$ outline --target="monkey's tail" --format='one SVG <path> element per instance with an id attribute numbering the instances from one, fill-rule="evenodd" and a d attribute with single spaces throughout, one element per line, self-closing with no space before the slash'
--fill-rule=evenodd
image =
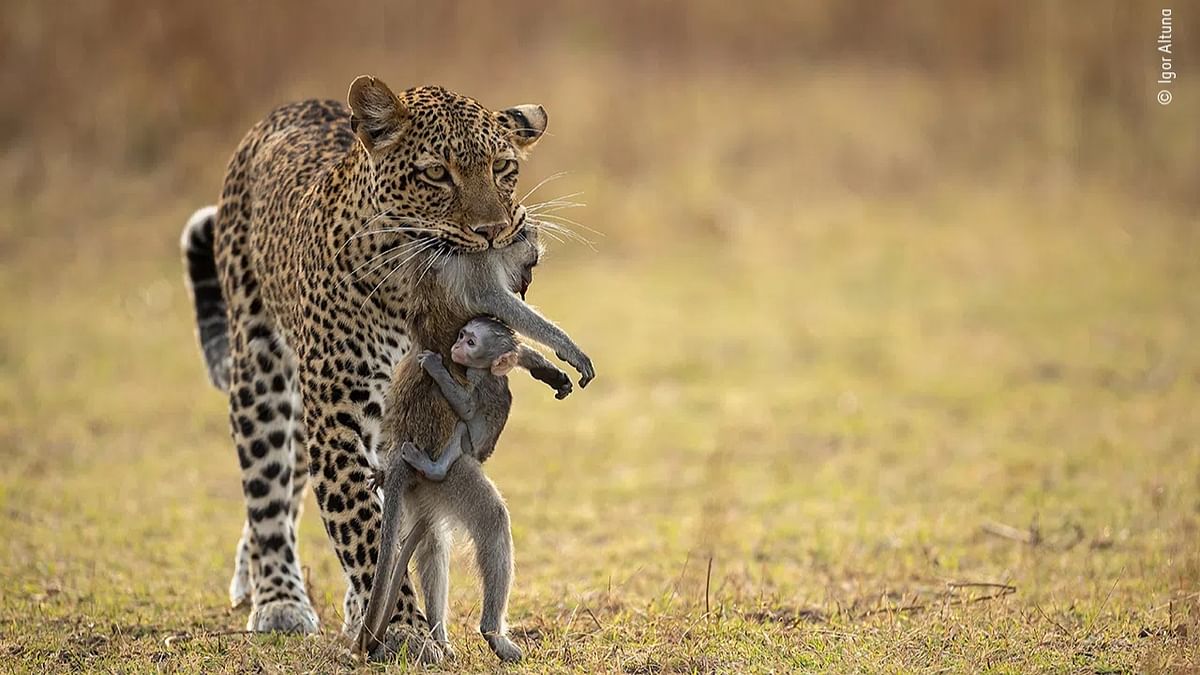
<path id="1" fill-rule="evenodd" d="M 229 387 L 230 353 L 228 323 L 226 303 L 221 291 L 215 259 L 215 239 L 214 232 L 218 211 L 217 207 L 210 205 L 197 210 L 188 220 L 181 237 L 181 248 L 184 260 L 186 282 L 194 305 L 198 338 L 210 380 L 217 389 L 227 391 Z"/>
<path id="2" fill-rule="evenodd" d="M 407 580 L 408 566 L 417 545 L 425 536 L 428 530 L 428 522 L 423 518 L 418 519 L 406 535 L 401 530 L 401 515 L 399 506 L 401 485 L 397 481 L 389 485 L 385 478 L 383 519 L 381 525 L 381 539 L 375 575 L 362 626 L 356 641 L 358 650 L 370 658 L 374 656 L 381 645 L 389 622 L 394 613 L 403 587 Z"/>

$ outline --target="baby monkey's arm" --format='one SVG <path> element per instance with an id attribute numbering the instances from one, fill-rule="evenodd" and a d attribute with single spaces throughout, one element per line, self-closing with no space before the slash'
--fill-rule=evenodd
<path id="1" fill-rule="evenodd" d="M 456 381 L 446 368 L 440 354 L 427 350 L 418 355 L 418 362 L 425 371 L 438 385 L 443 395 L 458 417 L 464 421 L 471 421 L 475 415 L 475 404 L 472 396 L 463 385 Z"/>
<path id="2" fill-rule="evenodd" d="M 445 479 L 447 472 L 452 464 L 461 457 L 464 451 L 463 445 L 469 443 L 467 427 L 465 423 L 461 422 L 456 424 L 455 430 L 436 461 L 433 460 L 410 441 L 404 442 L 400 449 L 401 457 L 418 472 L 431 481 L 439 482 Z"/>
<path id="3" fill-rule="evenodd" d="M 518 365 L 528 371 L 532 377 L 546 384 L 556 391 L 556 399 L 562 400 L 572 392 L 573 386 L 569 376 L 551 362 L 539 352 L 525 344 L 521 344 L 518 348 Z"/>
<path id="4" fill-rule="evenodd" d="M 426 350 L 417 357 L 421 366 L 434 380 L 455 414 L 465 423 L 470 435 L 466 442 L 471 443 L 473 439 L 484 439 L 487 434 L 487 421 L 476 414 L 477 410 L 474 396 L 471 391 L 455 380 L 446 368 L 441 356 L 435 352 Z M 485 369 L 468 368 L 467 377 L 472 386 L 477 386 L 479 379 L 490 375 Z"/>

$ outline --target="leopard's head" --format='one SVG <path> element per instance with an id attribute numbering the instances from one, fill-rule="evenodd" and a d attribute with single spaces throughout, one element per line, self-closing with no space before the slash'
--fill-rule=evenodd
<path id="1" fill-rule="evenodd" d="M 525 210 L 514 196 L 520 162 L 545 131 L 549 117 L 540 105 L 520 105 L 493 113 L 474 100 L 437 87 L 418 87 L 395 94 L 384 82 L 371 76 L 359 76 L 348 90 L 352 129 L 371 160 L 373 187 L 379 221 L 413 239 L 424 240 L 451 253 L 465 253 L 509 246 L 525 228 Z"/>

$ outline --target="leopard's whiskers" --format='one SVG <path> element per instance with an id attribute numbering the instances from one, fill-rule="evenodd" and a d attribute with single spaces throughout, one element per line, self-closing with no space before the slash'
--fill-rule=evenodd
<path id="1" fill-rule="evenodd" d="M 574 198 L 583 195 L 582 190 L 569 194 L 530 204 L 524 204 L 527 210 L 536 210 L 550 206 L 560 205 L 568 203 L 574 205 L 585 206 L 580 202 L 570 201 Z"/>
<path id="2" fill-rule="evenodd" d="M 358 271 L 369 265 L 374 261 L 396 252 L 404 253 L 412 250 L 428 242 L 436 242 L 437 238 L 430 238 L 426 239 L 419 239 L 401 243 L 395 246 L 387 248 L 369 259 L 352 270 L 342 280 L 343 284 L 356 280 L 356 275 Z M 366 273 L 370 274 L 387 262 L 384 262 Z"/>
<path id="3" fill-rule="evenodd" d="M 436 247 L 440 240 L 436 239 L 431 239 L 426 241 L 428 241 L 428 245 L 416 248 L 411 250 L 406 258 L 400 262 L 398 266 L 403 266 L 418 256 L 432 248 Z"/>
<path id="4" fill-rule="evenodd" d="M 370 226 L 370 224 L 380 217 L 387 214 L 399 206 L 398 203 L 369 217 L 354 230 L 356 234 L 364 230 Z M 353 237 L 352 235 L 335 253 L 335 259 L 349 243 L 349 242 Z"/>
<path id="5" fill-rule="evenodd" d="M 548 183 L 568 175 L 568 172 L 562 171 L 549 176 L 538 183 L 517 201 L 522 203 L 531 195 L 544 185 Z"/>
<path id="6" fill-rule="evenodd" d="M 439 231 L 435 228 L 421 227 L 387 227 L 359 233 L 351 236 L 350 240 L 373 235 L 388 233 L 406 233 L 410 232 L 417 233 L 429 233 Z"/>
<path id="7" fill-rule="evenodd" d="M 535 227 L 542 231 L 541 232 L 555 241 L 559 243 L 565 243 L 565 240 L 556 234 L 549 228 L 540 227 L 541 223 L 536 223 L 536 221 L 530 221 L 535 223 Z"/>
<path id="8" fill-rule="evenodd" d="M 544 205 L 538 205 L 533 208 L 527 208 L 527 213 L 537 214 L 542 213 L 551 213 L 563 210 L 586 207 L 586 203 L 574 202 L 564 202 L 560 203 L 544 203 Z"/>
<path id="9" fill-rule="evenodd" d="M 434 253 L 425 264 L 414 286 L 419 286 L 424 277 L 446 253 L 444 250 L 439 249 L 434 251 Z"/>
<path id="10" fill-rule="evenodd" d="M 598 236 L 605 236 L 604 233 L 565 216 L 551 213 L 541 213 L 536 215 L 539 218 L 546 218 L 553 219 L 561 225 L 570 224 L 584 229 Z"/>
<path id="11" fill-rule="evenodd" d="M 384 277 L 371 291 L 360 306 L 360 311 L 365 308 L 367 303 L 378 289 L 381 288 L 395 272 L 403 268 L 408 262 L 428 248 L 440 240 L 435 239 L 427 240 L 428 245 L 415 251 L 402 261 L 394 266 Z M 399 258 L 403 253 L 392 259 Z"/>
<path id="12" fill-rule="evenodd" d="M 550 233 L 556 233 L 582 243 L 595 251 L 594 242 L 589 239 L 568 226 L 561 223 L 546 219 L 542 215 L 536 218 L 531 220 L 540 230 L 549 236 L 554 236 Z"/>
<path id="13" fill-rule="evenodd" d="M 367 236 L 371 234 L 386 231 L 384 230 L 372 230 L 364 232 L 373 222 L 381 217 L 385 217 L 392 210 L 397 207 L 394 206 L 376 214 L 364 222 L 336 251 L 333 257 L 335 261 L 350 243 L 361 236 Z M 389 217 L 399 222 L 411 222 L 423 225 L 432 224 L 437 224 L 421 218 L 411 217 Z M 419 231 L 416 227 L 411 231 Z"/>

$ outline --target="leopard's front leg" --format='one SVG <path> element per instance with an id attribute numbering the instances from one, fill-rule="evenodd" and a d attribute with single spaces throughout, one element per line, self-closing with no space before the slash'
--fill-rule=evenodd
<path id="1" fill-rule="evenodd" d="M 316 633 L 319 621 L 308 596 L 296 551 L 295 511 L 299 506 L 293 478 L 298 462 L 288 441 L 294 424 L 290 390 L 290 359 L 281 342 L 262 319 L 253 316 L 247 322 L 231 325 L 230 420 L 242 473 L 247 518 L 231 593 L 235 602 L 249 594 L 253 606 L 247 621 L 247 630 L 266 632 Z"/>
<path id="2" fill-rule="evenodd" d="M 314 351 L 317 356 L 301 366 L 300 382 L 308 439 L 309 458 L 313 489 L 327 532 L 348 581 L 344 605 L 343 633 L 354 639 L 360 630 L 376 573 L 381 522 L 380 497 L 371 485 L 371 461 L 383 407 L 384 389 L 391 371 L 378 364 L 359 363 L 349 359 L 324 355 L 340 353 L 328 348 Z M 443 655 L 440 647 L 431 637 L 427 621 L 417 606 L 412 585 L 406 574 L 385 642 L 391 651 L 406 649 L 410 658 L 426 662 L 440 661 Z"/>
<path id="3" fill-rule="evenodd" d="M 291 448 L 292 464 L 290 511 L 293 531 L 298 531 L 300 514 L 302 510 L 304 494 L 309 479 L 308 458 L 302 421 L 299 417 L 299 400 L 298 395 L 292 404 L 280 404 L 286 406 L 285 410 L 296 416 L 290 438 L 287 442 Z M 253 581 L 252 573 L 261 556 L 253 531 L 252 522 L 248 519 L 243 528 L 243 532 L 238 544 L 235 559 L 235 570 L 229 586 L 229 595 L 231 604 L 235 609 L 250 603 L 252 599 Z M 290 378 L 285 386 L 292 387 Z M 285 480 L 280 476 L 281 484 Z"/>

